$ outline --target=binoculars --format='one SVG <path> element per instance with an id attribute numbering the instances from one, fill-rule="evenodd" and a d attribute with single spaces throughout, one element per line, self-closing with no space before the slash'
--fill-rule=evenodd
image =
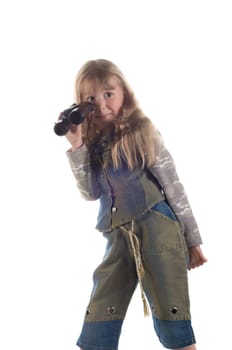
<path id="1" fill-rule="evenodd" d="M 60 117 L 58 121 L 55 123 L 54 127 L 54 131 L 56 135 L 61 136 L 65 135 L 70 129 L 72 125 L 77 125 L 81 124 L 88 115 L 93 111 L 94 111 L 94 107 L 92 103 L 88 102 L 83 102 L 78 105 L 76 104 L 71 105 L 68 109 L 67 109 L 62 112 Z"/>

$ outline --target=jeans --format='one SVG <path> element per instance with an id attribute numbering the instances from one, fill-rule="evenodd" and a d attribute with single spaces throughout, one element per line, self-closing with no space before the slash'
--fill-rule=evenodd
<path id="1" fill-rule="evenodd" d="M 186 248 L 183 236 L 174 214 L 166 202 L 162 201 L 153 207 L 139 220 L 135 221 L 134 231 L 140 244 L 141 257 L 145 273 L 142 279 L 143 288 L 151 310 L 154 328 L 159 339 L 163 346 L 169 349 L 181 348 L 196 343 L 191 323 L 187 277 Z M 95 271 L 93 277 L 94 283 L 81 334 L 77 342 L 78 346 L 85 350 L 117 350 L 121 329 L 130 301 L 138 282 L 134 257 L 128 237 L 122 229 L 118 228 L 104 235 L 108 241 L 103 261 Z M 130 229 L 129 223 L 126 228 Z"/>

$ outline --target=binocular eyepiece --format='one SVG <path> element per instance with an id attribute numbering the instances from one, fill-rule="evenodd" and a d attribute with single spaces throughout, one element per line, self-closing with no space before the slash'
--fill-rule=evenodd
<path id="1" fill-rule="evenodd" d="M 54 127 L 54 131 L 56 135 L 61 136 L 65 135 L 70 129 L 72 125 L 77 125 L 81 124 L 88 115 L 93 111 L 94 111 L 94 107 L 92 103 L 88 102 L 83 102 L 78 105 L 76 104 L 71 105 L 68 109 L 67 109 L 63 111 L 59 119 L 55 124 Z"/>

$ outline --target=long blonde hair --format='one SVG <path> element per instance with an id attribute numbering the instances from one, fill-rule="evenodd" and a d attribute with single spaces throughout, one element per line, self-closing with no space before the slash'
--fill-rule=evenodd
<path id="1" fill-rule="evenodd" d="M 126 161 L 129 169 L 133 169 L 138 166 L 143 167 L 154 164 L 160 140 L 159 134 L 149 118 L 145 116 L 140 108 L 132 90 L 125 78 L 123 74 L 115 64 L 110 61 L 103 59 L 87 61 L 78 72 L 75 83 L 75 95 L 76 103 L 82 102 L 82 95 L 85 84 L 94 83 L 98 83 L 108 87 L 109 81 L 112 77 L 116 78 L 124 92 L 124 99 L 122 108 L 119 115 L 114 122 L 114 138 L 111 153 L 114 168 L 117 169 L 122 165 L 122 161 Z M 89 147 L 97 141 L 100 131 L 91 119 L 87 117 L 82 124 L 82 133 L 84 142 Z"/>

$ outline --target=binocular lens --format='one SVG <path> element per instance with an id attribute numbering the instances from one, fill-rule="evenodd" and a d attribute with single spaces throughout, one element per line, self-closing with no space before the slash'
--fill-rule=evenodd
<path id="1" fill-rule="evenodd" d="M 83 102 L 78 105 L 74 104 L 69 108 L 63 111 L 60 118 L 55 124 L 54 129 L 54 133 L 55 131 L 56 135 L 61 136 L 65 135 L 70 129 L 72 125 L 77 125 L 81 124 L 84 120 L 94 109 L 93 105 L 89 102 Z"/>
<path id="2" fill-rule="evenodd" d="M 55 123 L 54 127 L 54 131 L 56 135 L 60 136 L 64 136 L 69 130 L 71 126 L 71 124 L 69 120 L 67 119 L 62 119 Z"/>

